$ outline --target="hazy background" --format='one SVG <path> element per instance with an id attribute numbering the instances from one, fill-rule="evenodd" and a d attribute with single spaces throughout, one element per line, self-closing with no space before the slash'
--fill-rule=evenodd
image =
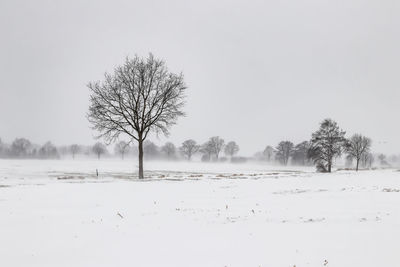
<path id="1" fill-rule="evenodd" d="M 26 137 L 39 144 L 49 140 L 59 145 L 75 143 L 92 144 L 95 133 L 90 128 L 85 116 L 88 106 L 88 90 L 85 85 L 90 81 L 102 79 L 103 73 L 123 62 L 125 56 L 137 54 L 144 57 L 150 52 L 165 60 L 172 71 L 183 71 L 188 86 L 186 111 L 188 116 L 179 120 L 178 125 L 172 128 L 170 140 L 178 145 L 189 137 L 202 143 L 215 134 L 227 140 L 234 140 L 241 146 L 241 155 L 250 155 L 268 145 L 276 145 L 282 138 L 298 142 L 309 139 L 321 120 L 327 117 L 334 118 L 350 135 L 358 131 L 374 139 L 374 152 L 393 153 L 400 151 L 399 101 L 400 97 L 400 34 L 399 1 L 321 1 L 115 1 L 10 1 L 0 0 L 0 137 L 9 143 L 16 137 Z M 163 143 L 166 138 L 152 139 L 157 143 Z"/>

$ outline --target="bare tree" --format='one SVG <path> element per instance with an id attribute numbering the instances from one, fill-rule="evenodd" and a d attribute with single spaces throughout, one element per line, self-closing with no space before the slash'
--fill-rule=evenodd
<path id="1" fill-rule="evenodd" d="M 361 165 L 365 168 L 371 168 L 373 163 L 374 163 L 374 157 L 372 153 L 364 153 L 361 158 L 361 162 L 360 160 Z"/>
<path id="2" fill-rule="evenodd" d="M 219 154 L 223 148 L 224 146 L 224 140 L 218 136 L 213 136 L 215 137 L 211 137 L 208 142 L 209 142 L 209 145 L 216 157 L 216 160 L 218 160 L 219 156 Z"/>
<path id="3" fill-rule="evenodd" d="M 74 159 L 76 154 L 79 153 L 80 149 L 81 151 L 81 147 L 79 145 L 75 144 L 74 144 L 70 146 L 69 149 L 72 155 L 73 160 Z"/>
<path id="4" fill-rule="evenodd" d="M 293 149 L 292 154 L 292 162 L 296 164 L 305 165 L 309 162 L 308 153 L 308 151 L 310 147 L 310 145 L 308 141 L 303 141 L 295 146 Z"/>
<path id="5" fill-rule="evenodd" d="M 345 158 L 345 167 L 347 168 L 351 168 L 352 165 L 353 167 L 353 162 L 354 158 L 348 154 L 347 154 Z"/>
<path id="6" fill-rule="evenodd" d="M 348 140 L 347 140 L 346 144 L 345 149 L 348 155 L 356 160 L 356 170 L 357 172 L 359 168 L 359 164 L 361 159 L 364 154 L 368 154 L 370 150 L 372 142 L 370 138 L 363 136 L 360 134 L 355 134 Z"/>
<path id="7" fill-rule="evenodd" d="M 30 153 L 32 148 L 32 143 L 28 140 L 24 138 L 16 138 L 11 145 L 11 153 L 13 156 L 20 157 L 25 157 L 29 156 Z"/>
<path id="8" fill-rule="evenodd" d="M 237 153 L 238 153 L 239 149 L 239 146 L 235 143 L 237 142 L 231 141 L 227 143 L 225 147 L 224 151 L 226 155 L 232 157 Z"/>
<path id="9" fill-rule="evenodd" d="M 387 158 L 386 155 L 382 154 L 379 154 L 378 157 L 379 161 L 381 166 L 389 166 L 389 164 L 386 158 Z"/>
<path id="10" fill-rule="evenodd" d="M 40 158 L 47 159 L 55 159 L 59 158 L 59 154 L 57 148 L 50 142 L 46 142 L 39 150 L 38 155 Z"/>
<path id="11" fill-rule="evenodd" d="M 314 162 L 316 164 L 319 171 L 327 172 L 331 172 L 332 164 L 334 158 L 341 155 L 346 140 L 345 137 L 345 132 L 340 129 L 336 122 L 330 119 L 325 119 L 320 125 L 320 129 L 312 134 L 312 138 L 310 142 L 309 156 Z"/>
<path id="12" fill-rule="evenodd" d="M 293 150 L 294 145 L 292 142 L 288 141 L 281 141 L 276 148 L 277 152 L 277 157 L 281 162 L 283 165 L 287 165 L 290 157 Z"/>
<path id="13" fill-rule="evenodd" d="M 198 152 L 200 148 L 200 146 L 198 146 L 195 140 L 190 139 L 183 142 L 181 147 L 180 148 L 181 153 L 185 155 L 188 159 L 189 160 L 191 160 L 191 158 L 194 154 Z"/>
<path id="14" fill-rule="evenodd" d="M 130 147 L 130 143 L 129 142 L 121 141 L 115 145 L 114 150 L 115 153 L 121 155 L 122 159 L 123 161 L 124 159 L 125 154 L 129 151 Z"/>
<path id="15" fill-rule="evenodd" d="M 166 155 L 168 159 L 172 159 L 175 155 L 176 151 L 176 149 L 175 145 L 171 142 L 167 142 L 161 149 Z"/>
<path id="16" fill-rule="evenodd" d="M 151 53 L 147 59 L 140 58 L 136 55 L 133 59 L 127 58 L 124 65 L 120 66 L 115 69 L 113 74 L 105 74 L 105 78 L 103 82 L 97 82 L 89 83 L 88 87 L 91 91 L 88 119 L 91 123 L 94 129 L 100 132 L 99 138 L 102 137 L 109 143 L 116 140 L 122 133 L 129 136 L 138 142 L 139 158 L 139 178 L 144 178 L 143 171 L 143 143 L 146 139 L 149 132 L 153 131 L 167 135 L 169 134 L 168 130 L 171 125 L 174 125 L 179 117 L 184 115 L 182 109 L 184 105 L 184 93 L 186 88 L 182 74 L 177 75 L 168 71 L 164 61 L 155 58 Z"/>
<path id="17" fill-rule="evenodd" d="M 213 144 L 209 141 L 208 141 L 202 145 L 200 149 L 200 152 L 203 153 L 202 159 L 203 161 L 207 161 L 211 160 L 212 154 L 214 154 L 214 149 Z"/>
<path id="18" fill-rule="evenodd" d="M 92 147 L 92 151 L 97 155 L 98 159 L 100 159 L 101 155 L 106 153 L 107 151 L 107 149 L 105 145 L 99 142 L 98 142 Z"/>
<path id="19" fill-rule="evenodd" d="M 274 149 L 272 146 L 268 146 L 264 149 L 263 154 L 268 162 L 272 160 L 275 150 Z"/>
<path id="20" fill-rule="evenodd" d="M 158 157 L 159 155 L 159 147 L 151 141 L 150 140 L 146 140 L 143 145 L 143 149 L 146 159 L 154 159 Z"/>

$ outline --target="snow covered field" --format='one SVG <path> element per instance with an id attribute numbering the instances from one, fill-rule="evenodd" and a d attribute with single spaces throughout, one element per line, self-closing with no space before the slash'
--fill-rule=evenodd
<path id="1" fill-rule="evenodd" d="M 136 180 L 131 173 L 136 171 L 136 161 L 22 161 L 0 160 L 0 266 L 69 266 L 77 267 L 126 266 L 257 266 L 285 267 L 320 266 L 355 267 L 400 266 L 399 250 L 400 230 L 400 172 L 395 170 L 382 170 L 353 172 L 341 171 L 330 174 L 316 174 L 312 168 L 247 165 L 149 162 L 144 165 L 150 178 L 143 181 Z M 97 179 L 96 169 L 100 172 Z"/>

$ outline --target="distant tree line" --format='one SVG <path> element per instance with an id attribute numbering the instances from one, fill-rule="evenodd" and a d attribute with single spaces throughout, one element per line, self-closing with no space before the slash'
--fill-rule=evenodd
<path id="1" fill-rule="evenodd" d="M 320 128 L 312 134 L 311 139 L 296 144 L 288 140 L 281 141 L 275 146 L 268 145 L 262 152 L 256 153 L 254 157 L 242 157 L 237 155 L 240 150 L 239 145 L 234 141 L 225 142 L 223 138 L 216 136 L 210 137 L 206 142 L 199 144 L 193 139 L 184 140 L 179 147 L 170 141 L 160 146 L 149 140 L 144 141 L 143 145 L 144 159 L 149 160 L 182 160 L 191 161 L 194 157 L 204 162 L 227 162 L 240 163 L 253 160 L 260 160 L 270 163 L 288 165 L 310 166 L 315 165 L 319 172 L 330 172 L 336 159 L 345 156 L 345 167 L 354 167 L 356 171 L 362 168 L 370 168 L 375 164 L 385 167 L 398 164 L 400 160 L 400 156 L 387 156 L 383 154 L 372 154 L 371 149 L 372 140 L 360 134 L 355 134 L 346 139 L 345 133 L 333 120 L 327 119 L 320 124 Z M 120 141 L 115 144 L 112 154 L 104 143 L 98 142 L 90 146 L 75 144 L 64 146 L 56 146 L 50 142 L 40 145 L 35 144 L 25 138 L 17 138 L 10 144 L 4 143 L 0 138 L 0 158 L 33 159 L 52 159 L 86 157 L 101 159 L 105 157 L 114 157 L 123 160 L 127 157 L 138 158 L 138 148 L 130 141 Z"/>
<path id="2" fill-rule="evenodd" d="M 17 138 L 10 144 L 4 143 L 0 138 L 0 158 L 38 159 L 56 159 L 69 157 L 73 159 L 80 157 L 94 157 L 98 159 L 105 157 L 118 157 L 123 161 L 126 156 L 133 157 L 138 157 L 138 147 L 133 145 L 132 142 L 122 141 L 117 142 L 114 146 L 114 154 L 110 152 L 105 144 L 98 142 L 91 146 L 75 144 L 57 147 L 50 142 L 47 142 L 43 145 L 38 145 L 25 138 Z M 226 161 L 228 156 L 232 160 L 239 150 L 239 146 L 233 141 L 227 143 L 226 146 L 223 139 L 219 137 L 213 137 L 202 145 L 198 145 L 197 142 L 191 139 L 184 141 L 178 148 L 171 142 L 167 142 L 163 145 L 159 146 L 147 139 L 143 144 L 144 158 L 148 160 L 176 160 L 183 159 L 191 161 L 192 157 L 199 154 L 203 156 L 203 161 Z M 219 157 L 223 150 L 226 157 Z"/>
<path id="3" fill-rule="evenodd" d="M 28 139 L 24 138 L 17 138 L 10 144 L 4 143 L 0 138 L 0 158 L 27 158 L 50 159 L 58 159 L 60 156 L 57 149 L 55 145 L 50 142 L 46 142 L 45 144 L 41 145 L 37 145 L 32 143 Z"/>
<path id="4" fill-rule="evenodd" d="M 99 156 L 108 153 L 106 148 L 102 143 L 97 143 L 93 146 L 83 146 L 75 144 L 68 146 L 62 146 L 56 147 L 53 143 L 49 141 L 42 145 L 40 145 L 33 143 L 27 138 L 16 138 L 13 142 L 9 144 L 4 142 L 0 138 L 0 158 L 21 159 L 59 159 L 66 156 L 70 155 L 74 160 L 77 155 L 82 155 L 89 156 L 94 154 Z M 101 147 L 101 151 L 95 149 Z"/>
<path id="5" fill-rule="evenodd" d="M 239 147 L 233 140 L 225 144 L 225 140 L 217 136 L 212 137 L 206 142 L 202 144 L 198 144 L 195 140 L 191 139 L 186 140 L 178 147 L 171 142 L 166 142 L 163 146 L 158 146 L 150 140 L 146 140 L 143 145 L 144 158 L 148 160 L 157 159 L 175 160 L 184 159 L 188 161 L 192 160 L 194 156 L 199 156 L 203 162 L 222 162 L 230 160 L 233 162 L 239 161 L 240 157 L 234 156 L 239 152 Z M 223 154 L 226 156 L 221 156 Z"/>

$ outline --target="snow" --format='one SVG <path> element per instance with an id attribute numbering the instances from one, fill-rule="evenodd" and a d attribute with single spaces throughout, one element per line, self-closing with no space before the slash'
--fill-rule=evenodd
<path id="1" fill-rule="evenodd" d="M 331 174 L 316 174 L 313 168 L 270 166 L 251 164 L 215 164 L 160 162 L 146 162 L 148 180 L 140 181 L 131 175 L 137 168 L 136 162 L 111 160 L 59 161 L 27 161 L 0 160 L 0 252 L 1 266 L 72 266 L 76 267 L 129 266 L 269 266 L 277 267 L 326 266 L 355 267 L 398 266 L 398 241 L 400 237 L 400 172 L 392 169 L 354 172 L 350 171 L 338 171 Z M 96 178 L 96 168 L 100 177 Z"/>

